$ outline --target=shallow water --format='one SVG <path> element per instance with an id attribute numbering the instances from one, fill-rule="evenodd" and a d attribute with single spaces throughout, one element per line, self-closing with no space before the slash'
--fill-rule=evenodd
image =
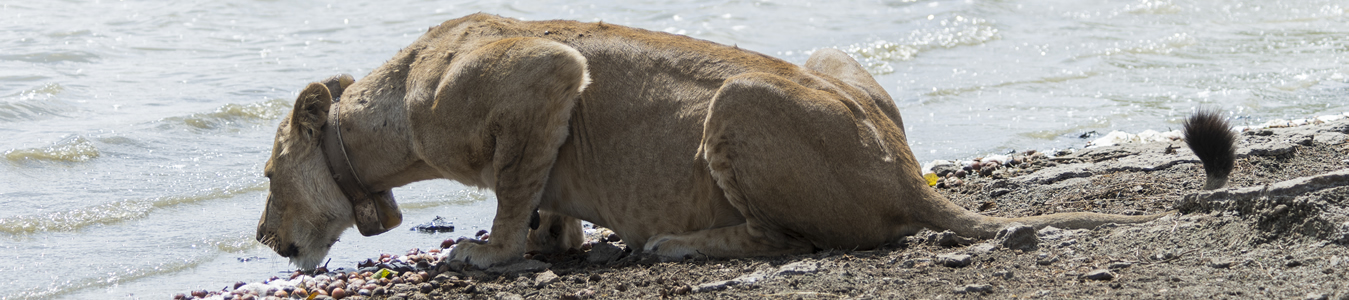
<path id="1" fill-rule="evenodd" d="M 840 1 L 819 2 L 739 1 L 709 2 L 644 1 L 599 3 L 478 1 L 390 1 L 320 2 L 279 0 L 170 2 L 126 1 L 0 3 L 0 202 L 8 208 L 0 212 L 0 266 L 0 299 L 163 298 L 193 289 L 217 290 L 236 281 L 258 281 L 290 269 L 286 261 L 252 240 L 267 184 L 261 173 L 279 117 L 288 112 L 296 91 L 306 83 L 341 72 L 361 77 L 434 24 L 480 10 L 518 18 L 595 20 L 681 34 L 738 46 L 802 63 L 815 48 L 843 48 L 867 66 L 900 106 L 918 160 L 965 158 L 1014 150 L 1081 147 L 1084 132 L 1167 130 L 1197 106 L 1221 107 L 1241 125 L 1349 111 L 1349 5 L 1336 1 L 1017 1 Z M 441 215 L 456 222 L 459 232 L 434 236 L 399 230 L 368 239 L 350 230 L 332 250 L 333 265 L 348 265 L 376 254 L 437 246 L 439 241 L 485 229 L 495 203 L 491 193 L 440 180 L 395 189 L 409 226 Z"/>

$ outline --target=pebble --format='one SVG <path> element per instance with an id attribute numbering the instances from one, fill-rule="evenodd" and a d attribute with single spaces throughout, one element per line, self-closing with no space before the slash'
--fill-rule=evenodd
<path id="1" fill-rule="evenodd" d="M 1108 269 L 1098 269 L 1089 272 L 1083 275 L 1082 274 L 1082 278 L 1093 280 L 1099 280 L 1106 281 L 1114 279 L 1114 274 Z"/>
<path id="2" fill-rule="evenodd" d="M 971 262 L 971 256 L 963 254 L 944 254 L 936 256 L 936 262 L 945 266 L 954 268 L 968 266 Z"/>
<path id="3" fill-rule="evenodd" d="M 983 284 L 970 284 L 955 289 L 954 293 L 958 294 L 975 293 L 979 293 L 992 292 L 993 289 L 991 285 Z"/>
<path id="4" fill-rule="evenodd" d="M 1012 279 L 1014 276 L 1012 271 L 1008 270 L 1001 270 L 1003 271 L 999 271 L 992 273 L 992 276 L 995 277 L 1005 279 Z"/>
<path id="5" fill-rule="evenodd" d="M 1107 268 L 1110 269 L 1121 269 L 1129 267 L 1133 264 L 1129 262 L 1114 262 L 1109 264 Z"/>
<path id="6" fill-rule="evenodd" d="M 1012 225 L 1004 228 L 997 233 L 994 239 L 996 243 L 1009 249 L 1030 251 L 1037 249 L 1039 240 L 1036 231 L 1033 227 L 1017 223 L 1013 223 Z"/>

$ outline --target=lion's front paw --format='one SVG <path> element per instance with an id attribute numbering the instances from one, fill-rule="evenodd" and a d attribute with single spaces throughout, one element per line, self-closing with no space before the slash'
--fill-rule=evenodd
<path id="1" fill-rule="evenodd" d="M 523 253 L 519 251 L 514 251 L 506 249 L 499 244 L 488 243 L 484 244 L 469 242 L 464 242 L 456 245 L 449 255 L 450 261 L 461 261 L 481 269 L 486 269 L 492 266 L 509 264 L 523 259 Z"/>

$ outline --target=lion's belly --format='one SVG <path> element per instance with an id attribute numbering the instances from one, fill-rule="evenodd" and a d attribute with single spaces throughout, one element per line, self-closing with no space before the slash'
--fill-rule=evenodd
<path id="1" fill-rule="evenodd" d="M 541 208 L 588 221 L 615 231 L 631 246 L 640 247 L 648 238 L 657 234 L 707 229 L 743 223 L 745 219 L 725 199 L 722 192 L 711 179 L 705 163 L 694 158 L 702 131 L 703 101 L 679 101 L 675 99 L 646 99 L 642 101 L 605 101 L 584 97 L 571 121 L 571 135 L 560 149 L 541 203 Z M 604 88 L 599 80 L 593 88 Z"/>

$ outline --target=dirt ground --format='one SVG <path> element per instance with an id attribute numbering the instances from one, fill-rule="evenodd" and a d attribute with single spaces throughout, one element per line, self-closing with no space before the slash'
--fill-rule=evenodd
<path id="1" fill-rule="evenodd" d="M 1228 186 L 1214 192 L 1200 192 L 1204 177 L 1201 164 L 1178 142 L 1096 148 L 1049 157 L 1017 154 L 1019 164 L 999 169 L 996 174 L 964 176 L 954 188 L 945 179 L 937 190 L 957 204 L 988 215 L 1011 217 L 1078 211 L 1124 214 L 1151 214 L 1180 211 L 1156 221 L 1135 225 L 1106 225 L 1094 229 L 1033 231 L 1030 241 L 978 240 L 926 231 L 881 249 L 866 251 L 830 250 L 807 255 L 734 259 L 692 259 L 667 263 L 621 251 L 623 242 L 604 242 L 604 234 L 593 237 L 591 250 L 531 257 L 536 265 L 498 274 L 447 263 L 430 266 L 419 284 L 408 283 L 372 290 L 370 299 L 808 299 L 823 298 L 874 299 L 1057 298 L 1349 299 L 1349 178 L 1349 145 L 1341 134 L 1349 132 L 1349 120 L 1299 129 L 1251 130 L 1240 135 L 1242 149 Z"/>

